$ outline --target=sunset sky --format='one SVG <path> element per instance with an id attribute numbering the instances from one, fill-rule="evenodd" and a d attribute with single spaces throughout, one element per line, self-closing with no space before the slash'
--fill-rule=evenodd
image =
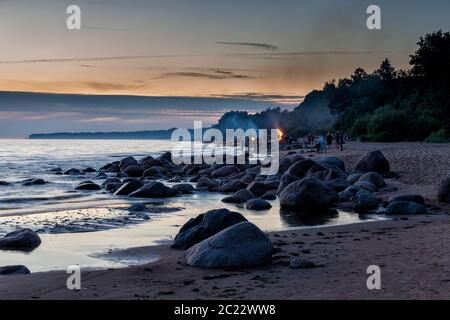
<path id="1" fill-rule="evenodd" d="M 429 2 L 412 0 L 408 1 L 322 0 L 311 1 L 291 0 L 267 1 L 263 0 L 71 0 L 0 0 L 0 91 L 117 95 L 139 95 L 157 97 L 199 97 L 212 98 L 199 110 L 214 110 L 214 116 L 209 116 L 208 122 L 214 122 L 216 114 L 227 109 L 221 101 L 230 100 L 229 109 L 243 108 L 248 99 L 251 111 L 263 108 L 259 102 L 265 102 L 267 106 L 283 105 L 287 108 L 298 104 L 304 95 L 313 89 L 322 87 L 325 81 L 348 75 L 359 65 L 372 72 L 384 57 L 390 58 L 397 68 L 407 67 L 409 54 L 414 51 L 419 37 L 437 29 L 450 30 L 450 2 L 446 0 Z M 89 113 L 75 107 L 76 111 L 43 106 L 33 109 L 25 103 L 6 105 L 0 93 L 0 137 L 17 137 L 37 131 L 49 132 L 66 128 L 70 130 L 95 130 L 98 121 L 104 130 L 111 130 L 126 116 L 114 114 L 102 117 L 101 111 L 91 112 L 96 106 L 92 105 Z M 160 129 L 181 125 L 187 126 L 192 117 L 185 117 L 167 124 L 168 118 L 166 114 L 151 123 L 131 123 L 121 129 L 126 130 Z M 366 8 L 371 4 L 378 4 L 382 10 L 382 30 L 371 31 L 366 28 Z M 82 13 L 82 30 L 67 30 L 65 23 L 68 16 L 65 11 L 69 4 L 80 5 Z M 140 108 L 156 110 L 185 110 L 189 107 L 153 104 L 151 99 Z"/>

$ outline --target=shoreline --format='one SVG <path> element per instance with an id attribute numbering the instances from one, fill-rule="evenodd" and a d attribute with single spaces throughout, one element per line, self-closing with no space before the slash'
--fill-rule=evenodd
<path id="1" fill-rule="evenodd" d="M 53 271 L 20 276 L 0 277 L 0 299 L 188 299 L 253 299 L 270 300 L 293 299 L 411 299 L 450 298 L 450 280 L 448 276 L 450 258 L 444 255 L 450 248 L 450 243 L 442 242 L 436 247 L 436 241 L 441 240 L 450 225 L 449 212 L 443 214 L 420 216 L 339 226 L 332 226 L 268 233 L 277 251 L 270 265 L 256 268 L 214 269 L 202 269 L 181 265 L 178 261 L 179 251 L 171 249 L 166 245 L 135 248 L 119 251 L 123 255 L 152 255 L 161 258 L 155 262 L 119 269 L 97 270 L 82 270 L 82 290 L 72 292 L 66 288 L 67 275 L 65 271 Z M 367 275 L 366 270 L 369 265 L 379 265 L 382 272 L 382 290 L 369 291 L 366 286 Z M 289 259 L 300 256 L 319 265 L 319 268 L 295 270 L 288 267 Z"/>

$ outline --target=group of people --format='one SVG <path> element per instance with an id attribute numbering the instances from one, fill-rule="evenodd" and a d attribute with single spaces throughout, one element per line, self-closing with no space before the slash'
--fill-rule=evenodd
<path id="1" fill-rule="evenodd" d="M 344 146 L 346 139 L 346 135 L 338 130 L 335 134 L 328 132 L 325 136 L 321 134 L 322 135 L 316 136 L 310 133 L 307 137 L 308 144 L 314 144 L 318 153 L 326 153 L 328 148 L 329 150 L 332 146 L 334 140 L 338 150 L 344 151 Z"/>

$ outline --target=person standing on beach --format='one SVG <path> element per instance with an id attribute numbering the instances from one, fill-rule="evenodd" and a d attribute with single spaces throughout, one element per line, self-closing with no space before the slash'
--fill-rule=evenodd
<path id="1" fill-rule="evenodd" d="M 338 136 L 338 148 L 340 148 L 340 151 L 344 151 L 343 144 L 345 143 L 344 140 L 344 135 L 343 133 L 339 133 Z"/>
<path id="2" fill-rule="evenodd" d="M 332 144 L 333 140 L 333 137 L 331 133 L 329 131 L 326 137 L 328 148 L 330 148 Z"/>

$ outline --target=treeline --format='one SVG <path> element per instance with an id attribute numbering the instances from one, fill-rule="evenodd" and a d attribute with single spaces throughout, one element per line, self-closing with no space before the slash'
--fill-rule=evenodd
<path id="1" fill-rule="evenodd" d="M 438 31 L 420 39 L 417 51 L 410 56 L 410 68 L 406 70 L 396 70 L 388 59 L 384 60 L 378 69 L 369 74 L 362 68 L 357 68 L 350 77 L 327 82 L 322 90 L 313 92 L 307 96 L 302 104 L 291 112 L 272 109 L 253 115 L 243 112 L 229 112 L 220 119 L 217 128 L 283 128 L 288 135 L 301 136 L 311 132 L 324 132 L 331 129 L 342 131 L 366 141 L 412 141 L 447 142 L 450 134 L 450 33 Z"/>

